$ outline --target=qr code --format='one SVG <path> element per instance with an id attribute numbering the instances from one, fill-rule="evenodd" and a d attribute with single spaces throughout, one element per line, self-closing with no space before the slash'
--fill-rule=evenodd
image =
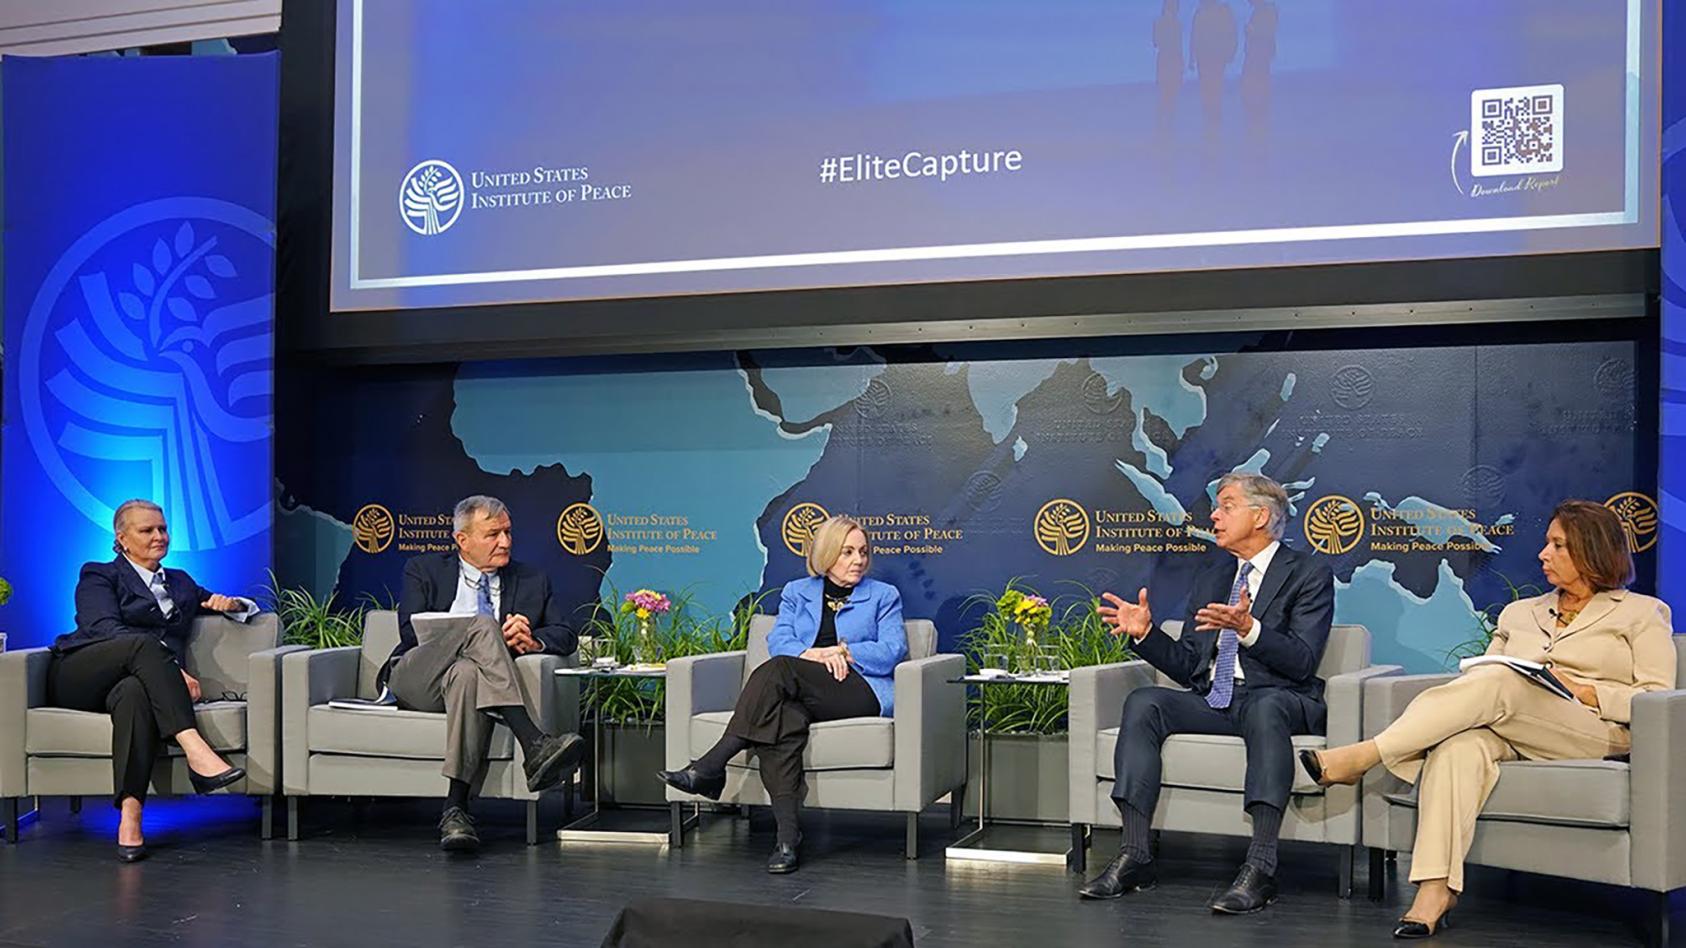
<path id="1" fill-rule="evenodd" d="M 1476 177 L 1560 172 L 1563 168 L 1563 122 L 1564 88 L 1561 84 L 1475 90 L 1471 96 L 1471 173 Z"/>

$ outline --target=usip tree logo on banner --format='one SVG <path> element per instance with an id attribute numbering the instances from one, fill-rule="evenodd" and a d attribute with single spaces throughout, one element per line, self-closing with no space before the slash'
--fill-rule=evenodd
<path id="1" fill-rule="evenodd" d="M 400 189 L 399 200 L 401 215 L 407 226 L 415 233 L 425 236 L 441 234 L 455 223 L 460 214 L 464 198 L 464 188 L 461 176 L 452 165 L 443 161 L 430 159 L 419 163 L 406 174 Z"/>
<path id="2" fill-rule="evenodd" d="M 208 198 L 171 198 L 136 205 L 95 226 L 66 251 L 44 278 L 28 313 L 18 360 L 19 403 L 30 445 L 53 485 L 92 523 L 108 530 L 115 506 L 133 495 L 159 501 L 170 517 L 175 549 L 186 551 L 212 549 L 237 543 L 266 529 L 271 519 L 267 480 L 242 475 L 269 467 L 273 387 L 272 286 L 273 224 L 239 205 Z"/>

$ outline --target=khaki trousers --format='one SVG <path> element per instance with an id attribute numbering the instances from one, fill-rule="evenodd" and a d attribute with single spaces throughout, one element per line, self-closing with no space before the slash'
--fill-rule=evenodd
<path id="1" fill-rule="evenodd" d="M 446 713 L 446 742 L 443 776 L 473 783 L 481 778 L 497 721 L 488 711 L 505 707 L 525 707 L 512 654 L 504 641 L 498 621 L 488 616 L 477 617 L 463 632 L 448 634 L 416 646 L 404 654 L 394 668 L 388 684 L 404 709 Z"/>
<path id="2" fill-rule="evenodd" d="M 1417 696 L 1398 719 L 1374 738 L 1384 766 L 1399 778 L 1418 785 L 1417 831 L 1410 874 L 1411 882 L 1445 878 L 1453 891 L 1463 891 L 1463 866 L 1481 810 L 1498 780 L 1500 762 L 1522 759 L 1596 759 L 1628 753 L 1631 741 L 1627 727 L 1601 719 L 1593 709 L 1557 696 L 1519 674 L 1501 666 L 1475 669 Z"/>

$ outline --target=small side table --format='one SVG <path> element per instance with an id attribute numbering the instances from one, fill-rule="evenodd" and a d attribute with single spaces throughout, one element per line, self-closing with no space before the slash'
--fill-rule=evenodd
<path id="1" fill-rule="evenodd" d="M 945 859 L 956 860 L 1070 866 L 1072 851 L 1056 852 L 1022 850 L 990 847 L 984 844 L 984 838 L 992 823 L 988 816 L 989 782 L 989 736 L 987 706 L 990 689 L 1005 685 L 1069 688 L 1069 682 L 1064 674 L 1006 675 L 991 676 L 971 674 L 948 680 L 950 684 L 978 687 L 980 696 L 978 803 L 977 826 L 945 849 Z"/>
<path id="2" fill-rule="evenodd" d="M 601 682 L 619 678 L 665 679 L 665 666 L 633 666 L 609 667 L 584 666 L 557 669 L 556 676 L 587 679 L 584 701 L 590 709 L 593 734 L 593 797 L 590 811 L 558 830 L 555 837 L 560 841 L 633 843 L 659 845 L 682 845 L 684 831 L 696 826 L 699 820 L 700 805 L 693 805 L 690 814 L 670 828 L 670 815 L 666 806 L 660 811 L 662 823 L 659 829 L 643 825 L 612 827 L 606 825 L 602 803 L 606 765 L 603 755 L 603 720 L 598 698 Z"/>

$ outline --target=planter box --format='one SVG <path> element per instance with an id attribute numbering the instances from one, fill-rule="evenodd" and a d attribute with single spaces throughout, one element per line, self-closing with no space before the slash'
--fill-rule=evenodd
<path id="1" fill-rule="evenodd" d="M 1068 820 L 1069 801 L 1068 734 L 1052 735 L 990 734 L 990 755 L 989 818 L 994 819 L 1036 821 L 1063 823 Z M 969 775 L 965 813 L 976 818 L 980 756 L 978 735 L 974 733 L 969 736 Z"/>
<path id="2" fill-rule="evenodd" d="M 665 729 L 661 723 L 650 726 L 606 724 L 603 730 L 603 754 L 610 767 L 603 780 L 605 802 L 641 805 L 649 804 L 666 805 L 665 788 L 655 777 L 655 772 L 665 768 Z M 590 741 L 590 731 L 581 734 Z"/>

